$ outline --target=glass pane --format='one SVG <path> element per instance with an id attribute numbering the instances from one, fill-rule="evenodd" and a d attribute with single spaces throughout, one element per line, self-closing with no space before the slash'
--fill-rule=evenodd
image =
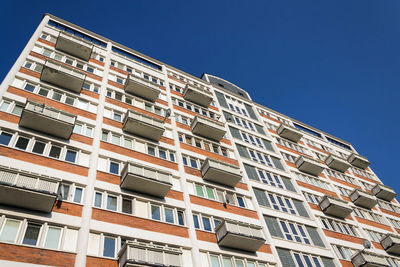
<path id="1" fill-rule="evenodd" d="M 220 265 L 218 256 L 210 255 L 211 265 L 211 267 L 221 267 L 221 265 Z"/>
<path id="2" fill-rule="evenodd" d="M 204 197 L 203 187 L 199 185 L 196 184 L 195 187 L 196 191 L 196 195 L 199 196 Z"/>
<path id="3" fill-rule="evenodd" d="M 97 207 L 101 207 L 102 203 L 102 194 L 98 192 L 95 193 L 95 197 L 94 206 Z"/>
<path id="4" fill-rule="evenodd" d="M 236 261 L 236 266 L 239 267 L 244 267 L 244 263 L 243 260 L 236 260 L 235 263 Z"/>
<path id="5" fill-rule="evenodd" d="M 174 214 L 172 209 L 166 208 L 165 209 L 165 221 L 169 223 L 174 223 Z"/>
<path id="6" fill-rule="evenodd" d="M 110 162 L 110 173 L 117 174 L 119 173 L 119 164 L 112 162 Z"/>
<path id="7" fill-rule="evenodd" d="M 160 208 L 161 207 L 152 205 L 151 208 L 151 215 L 152 219 L 157 220 L 161 220 L 161 213 Z"/>
<path id="8" fill-rule="evenodd" d="M 211 226 L 210 219 L 206 217 L 202 217 L 203 227 L 204 225 L 204 230 L 209 231 L 213 230 L 212 229 Z"/>
<path id="9" fill-rule="evenodd" d="M 299 267 L 304 267 L 304 265 L 299 254 L 294 254 L 295 258 L 296 261 Z"/>
<path id="10" fill-rule="evenodd" d="M 18 221 L 7 219 L 0 236 L 0 241 L 11 242 L 15 242 L 16 236 L 21 222 L 19 221 Z"/>
<path id="11" fill-rule="evenodd" d="M 7 110 L 10 105 L 10 104 L 11 103 L 7 102 L 4 101 L 1 105 L 0 107 L 0 111 L 7 111 Z"/>
<path id="12" fill-rule="evenodd" d="M 115 238 L 108 237 L 104 237 L 104 243 L 103 256 L 108 257 L 115 257 Z"/>
<path id="13" fill-rule="evenodd" d="M 77 203 L 81 203 L 83 190 L 82 188 L 75 188 L 75 192 L 74 199 L 73 201 Z"/>
<path id="14" fill-rule="evenodd" d="M 4 133 L 4 132 L 0 134 L 0 144 L 5 145 L 9 145 L 9 143 L 11 139 L 12 135 L 7 133 Z"/>
<path id="15" fill-rule="evenodd" d="M 49 154 L 50 157 L 56 158 L 58 159 L 59 158 L 61 153 L 61 149 L 60 147 L 52 146 Z"/>
<path id="16" fill-rule="evenodd" d="M 15 146 L 16 147 L 23 150 L 26 150 L 27 146 L 28 146 L 29 140 L 28 138 L 20 137 L 19 137 L 17 142 Z"/>
<path id="17" fill-rule="evenodd" d="M 68 149 L 66 155 L 65 160 L 69 162 L 75 163 L 76 160 L 77 152 L 69 150 Z"/>
<path id="18" fill-rule="evenodd" d="M 123 199 L 122 204 L 122 211 L 123 213 L 132 214 L 132 200 L 130 199 Z"/>
<path id="19" fill-rule="evenodd" d="M 178 211 L 178 221 L 179 225 L 184 225 L 184 216 L 182 211 Z"/>
<path id="20" fill-rule="evenodd" d="M 45 147 L 45 143 L 41 143 L 43 142 L 36 141 L 32 150 L 32 152 L 40 154 L 43 154 Z"/>
<path id="21" fill-rule="evenodd" d="M 194 224 L 194 225 L 196 229 L 200 229 L 199 221 L 198 217 L 199 216 L 194 214 L 193 216 Z"/>
<path id="22" fill-rule="evenodd" d="M 44 246 L 46 248 L 58 249 L 59 242 L 61 234 L 61 228 L 49 227 L 48 230 L 45 243 Z"/>
<path id="23" fill-rule="evenodd" d="M 112 196 L 108 196 L 107 199 L 107 209 L 115 211 L 117 210 L 117 197 Z"/>
<path id="24" fill-rule="evenodd" d="M 41 225 L 34 224 L 28 223 L 27 229 L 23 240 L 23 244 L 35 246 L 37 243 L 39 234 L 41 227 Z"/>
<path id="25" fill-rule="evenodd" d="M 224 257 L 223 260 L 223 266 L 226 267 L 233 267 L 232 260 L 230 258 Z"/>
<path id="26" fill-rule="evenodd" d="M 67 200 L 68 198 L 70 187 L 69 185 L 62 184 L 59 188 L 59 192 L 57 193 L 61 194 L 62 200 Z"/>
<path id="27" fill-rule="evenodd" d="M 207 197 L 214 200 L 215 198 L 214 192 L 212 188 L 207 187 L 206 189 L 207 193 Z"/>

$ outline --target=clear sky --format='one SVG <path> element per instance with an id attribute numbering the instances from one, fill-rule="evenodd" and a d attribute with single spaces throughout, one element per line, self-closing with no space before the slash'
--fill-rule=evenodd
<path id="1" fill-rule="evenodd" d="M 400 67 L 400 0 L 343 0 L 327 1 L 315 0 L 205 1 L 151 1 L 147 0 L 113 1 L 8 1 L 4 0 L 0 13 L 0 31 L 2 35 L 0 73 L 1 80 L 10 68 L 45 13 L 51 13 L 197 76 L 204 72 L 216 75 L 234 83 L 248 91 L 257 102 L 353 143 L 354 147 L 362 154 L 368 157 L 374 170 L 383 181 L 400 192 L 400 182 L 397 170 L 400 161 L 395 152 L 400 151 L 399 133 Z"/>

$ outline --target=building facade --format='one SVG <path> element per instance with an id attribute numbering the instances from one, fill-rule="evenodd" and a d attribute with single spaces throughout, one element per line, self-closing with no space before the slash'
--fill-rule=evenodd
<path id="1" fill-rule="evenodd" d="M 351 144 L 254 102 L 246 91 L 223 79 L 207 74 L 198 78 L 47 13 L 0 86 L 0 266 L 179 266 L 183 267 L 362 266 L 400 266 L 400 207 L 393 189 L 384 185 L 371 169 L 367 158 L 358 154 Z"/>

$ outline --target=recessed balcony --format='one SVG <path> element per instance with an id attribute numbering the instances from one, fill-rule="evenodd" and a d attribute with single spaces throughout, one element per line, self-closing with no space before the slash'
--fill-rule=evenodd
<path id="1" fill-rule="evenodd" d="M 51 177 L 4 166 L 0 166 L 0 204 L 38 211 L 50 213 L 57 198 L 58 187 L 61 180 Z"/>
<path id="2" fill-rule="evenodd" d="M 347 159 L 350 164 L 354 166 L 362 169 L 366 169 L 370 164 L 370 163 L 367 158 L 357 154 L 353 153 Z"/>
<path id="3" fill-rule="evenodd" d="M 296 159 L 295 163 L 296 167 L 301 171 L 312 175 L 318 176 L 323 171 L 324 167 L 325 166 L 318 161 L 312 158 L 304 156 L 300 156 Z"/>
<path id="4" fill-rule="evenodd" d="M 397 195 L 393 188 L 390 187 L 382 184 L 377 184 L 372 188 L 372 192 L 377 198 L 389 201 L 393 200 Z"/>
<path id="5" fill-rule="evenodd" d="M 155 141 L 159 141 L 165 130 L 164 126 L 164 122 L 158 119 L 137 112 L 132 110 L 128 110 L 126 114 L 124 119 L 123 130 L 132 134 L 141 136 Z"/>
<path id="6" fill-rule="evenodd" d="M 44 65 L 41 73 L 40 80 L 63 88 L 76 93 L 80 93 L 86 76 L 85 74 L 72 68 L 66 66 L 52 61 L 46 61 Z"/>
<path id="7" fill-rule="evenodd" d="M 187 83 L 183 94 L 184 99 L 205 107 L 208 107 L 211 103 L 213 99 L 212 94 L 209 92 L 203 89 L 194 86 Z"/>
<path id="8" fill-rule="evenodd" d="M 132 241 L 128 240 L 121 249 L 118 254 L 119 267 L 130 267 L 153 266 L 178 267 L 182 266 L 181 262 L 181 258 L 182 250 L 177 248 L 136 241 Z"/>
<path id="9" fill-rule="evenodd" d="M 377 200 L 376 197 L 366 192 L 356 189 L 350 194 L 350 198 L 353 203 L 358 206 L 360 206 L 365 208 L 370 209 L 376 205 L 377 204 Z"/>
<path id="10" fill-rule="evenodd" d="M 142 98 L 153 102 L 157 99 L 158 99 L 160 92 L 160 90 L 157 84 L 153 83 L 146 79 L 139 77 L 135 75 L 132 74 L 128 76 L 128 77 L 125 84 L 125 91 L 129 93 Z"/>
<path id="11" fill-rule="evenodd" d="M 289 140 L 297 143 L 302 138 L 303 134 L 297 129 L 286 124 L 281 123 L 278 129 L 277 128 L 277 132 L 279 136 Z"/>
<path id="12" fill-rule="evenodd" d="M 89 60 L 94 46 L 87 41 L 82 38 L 79 38 L 75 36 L 62 32 L 60 32 L 56 42 L 55 48 L 58 50 L 87 61 Z"/>
<path id="13" fill-rule="evenodd" d="M 206 118 L 204 117 L 197 116 L 192 120 L 191 127 L 193 133 L 213 140 L 218 141 L 223 138 L 226 132 L 226 131 L 224 127 L 224 123 Z"/>
<path id="14" fill-rule="evenodd" d="M 391 234 L 387 233 L 382 239 L 380 243 L 386 251 L 387 253 L 395 255 L 400 256 L 400 237 L 399 235 Z"/>
<path id="15" fill-rule="evenodd" d="M 241 173 L 239 167 L 234 165 L 223 162 L 209 158 L 207 158 L 204 162 L 201 167 L 201 173 L 204 180 L 206 180 L 217 183 L 233 187 L 240 181 L 241 177 Z"/>
<path id="16" fill-rule="evenodd" d="M 329 168 L 342 172 L 345 172 L 350 166 L 350 164 L 345 160 L 339 157 L 332 154 L 330 154 L 325 160 L 325 162 Z"/>
<path id="17" fill-rule="evenodd" d="M 76 116 L 72 114 L 47 106 L 44 104 L 28 101 L 21 115 L 19 126 L 20 126 L 38 131 L 61 138 L 65 139 L 69 139 L 72 133 L 75 124 Z"/>
<path id="18" fill-rule="evenodd" d="M 228 221 L 224 220 L 215 230 L 216 234 L 218 243 L 220 246 L 253 252 L 256 252 L 266 241 L 262 234 L 262 227 L 254 225 L 233 221 Z"/>
<path id="19" fill-rule="evenodd" d="M 344 219 L 345 218 L 352 212 L 352 208 L 347 204 L 347 202 L 337 198 L 331 197 L 326 195 L 319 201 L 319 206 L 321 209 L 325 214 Z"/>
<path id="20" fill-rule="evenodd" d="M 351 260 L 354 266 L 357 267 L 386 267 L 390 266 L 385 257 L 378 254 L 368 252 L 364 251 L 358 251 L 357 253 L 353 255 Z"/>
<path id="21" fill-rule="evenodd" d="M 139 192 L 158 197 L 163 198 L 170 190 L 172 186 L 172 174 L 166 171 L 161 170 L 151 167 L 145 166 L 141 164 L 130 161 L 125 164 L 125 165 L 122 171 L 121 176 L 121 188 Z"/>

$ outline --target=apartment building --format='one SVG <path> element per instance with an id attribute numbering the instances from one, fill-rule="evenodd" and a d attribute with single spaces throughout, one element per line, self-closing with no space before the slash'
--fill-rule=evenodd
<path id="1" fill-rule="evenodd" d="M 223 79 L 206 73 L 199 78 L 47 13 L 2 83 L 0 89 L 0 266 L 116 266 L 245 267 L 303 266 L 312 267 L 353 266 L 400 266 L 400 207 L 393 189 L 385 185 L 374 173 L 367 158 L 359 154 L 350 143 L 256 103 L 246 91 Z"/>

